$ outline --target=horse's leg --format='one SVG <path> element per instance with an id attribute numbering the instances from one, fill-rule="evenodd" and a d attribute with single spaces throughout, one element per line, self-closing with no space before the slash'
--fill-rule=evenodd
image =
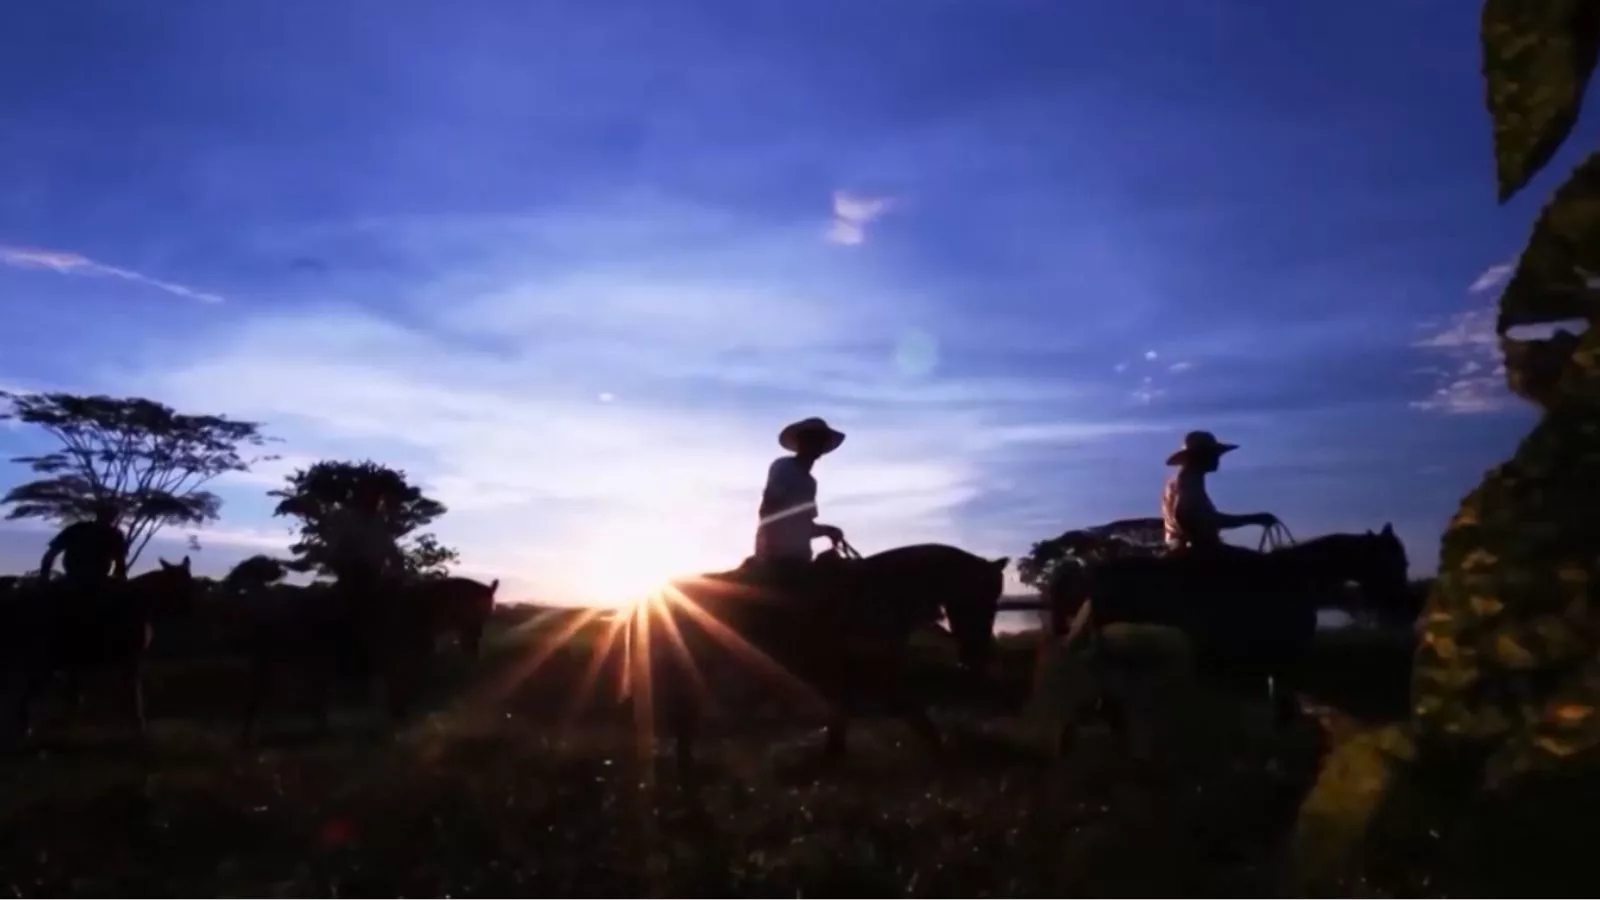
<path id="1" fill-rule="evenodd" d="M 26 740 L 31 732 L 31 719 L 32 705 L 45 680 L 51 672 L 50 666 L 40 660 L 24 659 L 17 668 L 15 682 L 16 695 L 11 709 L 7 740 L 19 743 Z"/>
<path id="2" fill-rule="evenodd" d="M 135 661 L 123 671 L 125 689 L 128 693 L 129 706 L 135 738 L 140 741 L 145 739 L 147 732 L 147 724 L 143 683 L 143 667 L 141 662 Z"/>
<path id="3" fill-rule="evenodd" d="M 265 653 L 259 650 L 251 653 L 249 663 L 249 673 L 239 741 L 243 744 L 249 744 L 254 740 L 263 704 L 271 685 L 273 672 Z"/>
<path id="4" fill-rule="evenodd" d="M 392 727 L 398 728 L 402 726 L 410 714 L 421 691 L 421 686 L 425 681 L 428 656 L 426 648 L 419 646 L 409 647 L 410 652 L 400 652 L 401 648 L 387 654 L 388 658 L 382 667 L 385 676 L 381 679 L 385 692 L 385 707 Z"/>
<path id="5" fill-rule="evenodd" d="M 831 715 L 825 729 L 824 757 L 829 760 L 837 760 L 843 758 L 846 752 L 849 727 L 851 720 L 850 712 L 842 704 Z"/>
<path id="6" fill-rule="evenodd" d="M 1271 670 L 1270 695 L 1275 726 L 1281 729 L 1290 726 L 1299 716 L 1301 711 L 1298 700 L 1299 679 L 1296 665 L 1280 665 Z"/>
<path id="7" fill-rule="evenodd" d="M 668 723 L 674 737 L 674 758 L 679 778 L 687 782 L 695 776 L 695 746 L 698 740 L 703 710 L 699 702 L 691 698 L 679 696 L 668 702 Z"/>
<path id="8" fill-rule="evenodd" d="M 458 635 L 459 646 L 468 660 L 476 660 L 480 658 L 481 652 L 481 645 L 484 628 L 484 623 L 479 620 L 474 620 L 463 626 Z"/>
<path id="9" fill-rule="evenodd" d="M 84 704 L 84 695 L 80 670 L 75 666 L 69 666 L 62 674 L 67 702 L 66 719 L 67 728 L 74 728 L 78 725 Z"/>
<path id="10" fill-rule="evenodd" d="M 929 715 L 926 707 L 914 691 L 903 664 L 895 667 L 890 676 L 890 701 L 898 716 L 924 744 L 928 749 L 936 754 L 944 748 L 944 737 Z"/>
<path id="11" fill-rule="evenodd" d="M 318 654 L 308 661 L 307 670 L 309 700 L 318 731 L 325 737 L 333 731 L 330 711 L 332 684 L 335 674 L 334 669 L 339 664 L 337 658 L 324 654 Z"/>

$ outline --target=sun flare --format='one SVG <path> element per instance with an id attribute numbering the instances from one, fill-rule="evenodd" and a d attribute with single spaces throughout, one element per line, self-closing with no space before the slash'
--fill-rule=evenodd
<path id="1" fill-rule="evenodd" d="M 663 594 L 667 589 L 671 576 L 658 573 L 653 574 L 641 572 L 636 575 L 630 572 L 611 575 L 586 582 L 584 586 L 584 595 L 587 601 L 597 606 L 607 607 L 626 612 Z"/>
<path id="2" fill-rule="evenodd" d="M 662 530 L 656 522 L 597 520 L 569 538 L 571 550 L 567 553 L 566 579 L 572 598 L 585 604 L 625 611 L 662 597 L 674 580 L 702 572 L 719 571 L 726 553 L 705 539 L 701 529 L 688 527 Z"/>
<path id="3" fill-rule="evenodd" d="M 673 579 L 683 575 L 683 567 L 664 558 L 655 558 L 647 554 L 642 556 L 609 560 L 606 566 L 586 566 L 578 588 L 585 603 L 627 611 L 663 595 Z"/>

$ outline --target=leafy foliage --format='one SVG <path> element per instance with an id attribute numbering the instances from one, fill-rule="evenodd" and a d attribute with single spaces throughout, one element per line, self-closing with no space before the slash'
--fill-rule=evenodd
<path id="1" fill-rule="evenodd" d="M 1501 201 L 1509 198 L 1551 159 L 1574 125 L 1600 49 L 1600 7 L 1588 0 L 1550 0 L 1538 4 L 1511 0 L 1485 0 L 1482 24 L 1483 66 L 1489 111 L 1494 123 L 1495 150 Z M 1548 409 L 1569 391 L 1562 387 L 1580 339 L 1562 332 L 1546 340 L 1520 341 L 1505 337 L 1515 327 L 1583 319 L 1589 323 L 1591 336 L 1600 320 L 1600 286 L 1593 284 L 1600 268 L 1600 158 L 1595 155 L 1579 166 L 1542 212 L 1511 281 L 1501 298 L 1497 329 L 1502 339 L 1509 385 L 1516 393 Z"/>
<path id="2" fill-rule="evenodd" d="M 243 560 L 231 569 L 222 583 L 228 591 L 233 591 L 242 588 L 275 584 L 285 578 L 290 567 L 286 562 L 264 554 L 257 554 Z"/>
<path id="3" fill-rule="evenodd" d="M 1501 334 L 1509 385 L 1516 393 L 1548 410 L 1570 397 L 1580 397 L 1587 392 L 1580 386 L 1593 370 L 1578 350 L 1585 340 L 1592 342 L 1600 320 L 1600 153 L 1584 161 L 1541 214 L 1513 277 L 1501 297 L 1497 331 Z M 1581 319 L 1589 324 L 1587 338 L 1562 330 L 1546 339 L 1516 340 L 1505 336 L 1513 327 L 1555 323 Z"/>
<path id="4" fill-rule="evenodd" d="M 386 500 L 384 525 L 400 545 L 410 573 L 424 577 L 439 576 L 459 558 L 457 551 L 441 544 L 433 533 L 414 533 L 447 512 L 447 508 L 410 483 L 405 472 L 369 460 L 358 462 L 322 461 L 288 475 L 286 487 L 268 493 L 279 500 L 273 515 L 300 519 L 300 538 L 290 549 L 295 558 L 292 566 L 298 570 L 331 574 L 324 534 L 332 513 L 353 503 L 364 491 L 374 491 Z"/>
<path id="5" fill-rule="evenodd" d="M 1600 787 L 1593 763 L 1600 751 L 1600 540 L 1600 368 L 1600 294 L 1592 282 L 1600 263 L 1600 156 L 1582 163 L 1540 216 L 1514 276 L 1501 298 L 1498 325 L 1511 389 L 1545 409 L 1543 417 L 1509 461 L 1495 468 L 1466 496 L 1442 539 L 1439 573 L 1427 600 L 1412 675 L 1412 716 L 1406 729 L 1367 734 L 1342 744 L 1302 810 L 1299 847 L 1306 872 L 1342 867 L 1364 880 L 1390 860 L 1414 868 L 1426 851 L 1444 862 L 1424 867 L 1476 883 L 1472 893 L 1495 894 L 1494 882 L 1517 884 L 1531 872 L 1591 882 L 1592 864 L 1572 843 L 1555 804 Z M 1600 46 L 1600 6 L 1586 0 L 1486 0 L 1483 19 L 1484 64 L 1502 202 L 1519 189 L 1549 160 L 1570 131 Z M 1585 319 L 1588 331 L 1531 341 L 1507 339 L 1510 328 Z M 1419 887 L 1462 893 L 1447 883 L 1420 881 Z M 1334 847 L 1343 848 L 1343 862 L 1329 866 Z"/>
<path id="6" fill-rule="evenodd" d="M 1515 327 L 1578 319 L 1593 319 L 1600 311 L 1600 290 L 1592 281 L 1600 275 L 1600 154 L 1590 156 L 1575 170 L 1569 181 L 1557 190 L 1550 204 L 1542 211 L 1514 275 L 1502 295 L 1498 329 L 1502 334 Z"/>
<path id="7" fill-rule="evenodd" d="M 234 420 L 223 416 L 182 414 L 161 403 L 145 399 L 62 393 L 23 393 L 0 391 L 0 400 L 7 404 L 0 418 L 37 426 L 61 443 L 61 450 L 14 458 L 42 477 L 12 488 L 0 501 L 9 506 L 8 519 L 32 518 L 60 523 L 92 516 L 95 503 L 106 500 L 116 506 L 129 539 L 129 563 L 135 562 L 150 539 L 166 525 L 200 524 L 217 519 L 222 500 L 202 486 L 223 473 L 245 470 L 269 456 L 242 457 L 241 449 L 266 444 L 258 423 Z"/>
<path id="8" fill-rule="evenodd" d="M 1131 553 L 1153 553 L 1160 549 L 1164 540 L 1162 519 L 1157 518 L 1131 518 L 1083 529 L 1070 530 L 1050 539 L 1034 543 L 1028 554 L 1018 560 L 1019 578 L 1023 583 L 1042 591 L 1062 564 L 1083 563 Z"/>
<path id="9" fill-rule="evenodd" d="M 1600 611 L 1593 602 L 1600 579 L 1600 527 L 1592 513 L 1600 499 L 1594 487 L 1600 467 L 1600 292 L 1589 283 L 1600 264 L 1600 156 L 1581 165 L 1540 216 L 1514 277 L 1502 296 L 1498 330 L 1579 317 L 1591 322 L 1583 337 L 1564 332 L 1544 341 L 1504 341 L 1509 380 L 1518 392 L 1543 406 L 1547 413 L 1508 462 L 1496 468 L 1464 500 L 1442 541 L 1439 576 L 1429 597 L 1414 673 L 1415 724 L 1420 740 L 1481 757 L 1487 782 L 1495 784 L 1600 745 L 1600 663 L 1595 662 Z M 1515 4 L 1493 0 L 1485 4 L 1483 42 L 1502 193 L 1517 187 L 1544 164 L 1570 130 L 1600 43 L 1600 8 L 1591 3 Z"/>
<path id="10" fill-rule="evenodd" d="M 1499 196 L 1502 202 L 1514 195 L 1549 161 L 1574 126 L 1600 46 L 1600 9 L 1590 0 L 1486 0 L 1482 12 L 1481 35 L 1487 104 L 1493 122 Z"/>
<path id="11" fill-rule="evenodd" d="M 1439 576 L 1429 599 L 1413 682 L 1416 723 L 1422 735 L 1446 742 L 1482 745 L 1491 783 L 1533 768 L 1545 768 L 1581 750 L 1600 747 L 1600 665 L 1594 650 L 1600 611 L 1594 602 L 1600 567 L 1593 548 L 1600 545 L 1600 523 L 1593 515 L 1597 499 L 1592 487 L 1600 473 L 1600 427 L 1563 414 L 1548 415 L 1522 443 L 1512 461 L 1496 468 L 1464 501 L 1444 537 Z"/>

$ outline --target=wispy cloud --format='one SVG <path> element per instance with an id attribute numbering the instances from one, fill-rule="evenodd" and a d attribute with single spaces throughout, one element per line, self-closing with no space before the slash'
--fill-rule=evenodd
<path id="1" fill-rule="evenodd" d="M 1489 267 L 1476 278 L 1468 288 L 1469 292 L 1476 294 L 1492 290 L 1504 284 L 1510 277 L 1515 270 L 1516 262 L 1512 261 L 1493 265 Z"/>
<path id="2" fill-rule="evenodd" d="M 576 598 L 598 585 L 732 565 L 749 552 L 761 480 L 785 421 L 821 414 L 851 435 L 844 448 L 819 466 L 823 516 L 844 526 L 864 549 L 929 539 L 963 543 L 981 552 L 1013 553 L 1016 547 L 994 545 L 992 525 L 961 512 L 1005 480 L 1008 455 L 1040 447 L 1054 455 L 1155 428 L 1087 405 L 1073 377 L 947 377 L 903 364 L 904 335 L 927 330 L 906 321 L 936 322 L 944 353 L 972 352 L 957 314 L 918 308 L 892 288 L 823 290 L 802 281 L 780 295 L 729 274 L 724 259 L 800 272 L 795 245 L 735 234 L 747 226 L 734 222 L 710 260 L 688 260 L 685 270 L 664 274 L 625 254 L 585 269 L 605 276 L 553 275 L 513 265 L 525 248 L 507 240 L 504 258 L 478 267 L 471 280 L 454 271 L 416 289 L 413 305 L 390 316 L 338 303 L 248 318 L 210 344 L 127 376 L 133 383 L 185 408 L 216 410 L 266 421 L 296 455 L 228 485 L 246 492 L 278 484 L 285 471 L 311 458 L 372 456 L 407 469 L 451 508 L 440 533 L 466 550 L 466 565 L 522 578 L 547 595 Z M 442 289 L 469 283 L 449 306 L 432 302 Z"/>
<path id="3" fill-rule="evenodd" d="M 1411 402 L 1412 407 L 1424 411 L 1451 414 L 1474 414 L 1498 411 L 1509 406 L 1514 398 L 1505 384 L 1505 372 L 1501 357 L 1499 340 L 1495 332 L 1495 309 L 1478 308 L 1461 312 L 1413 344 L 1417 347 L 1436 355 L 1440 362 L 1424 371 L 1434 378 L 1434 388 L 1428 396 Z"/>
<path id="4" fill-rule="evenodd" d="M 157 279 L 138 272 L 101 263 L 73 252 L 0 245 L 0 263 L 15 268 L 46 270 L 68 275 L 114 278 L 158 289 L 174 295 L 206 303 L 222 303 L 224 298 L 216 294 L 198 290 L 181 284 Z"/>
<path id="5" fill-rule="evenodd" d="M 832 200 L 833 219 L 827 232 L 827 239 L 833 243 L 852 246 L 865 242 L 867 226 L 892 208 L 893 202 L 890 198 L 860 195 L 845 191 L 833 191 Z"/>

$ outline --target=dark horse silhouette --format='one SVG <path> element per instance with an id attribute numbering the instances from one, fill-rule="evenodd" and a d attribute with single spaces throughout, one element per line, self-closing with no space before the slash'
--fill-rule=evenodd
<path id="1" fill-rule="evenodd" d="M 1077 574 L 1052 581 L 1050 603 L 1053 611 L 1079 605 L 1061 647 L 1068 651 L 1083 635 L 1095 639 L 1106 626 L 1118 623 L 1163 625 L 1181 630 L 1191 642 L 1202 674 L 1261 686 L 1270 677 L 1275 711 L 1280 723 L 1295 715 L 1295 690 L 1301 680 L 1301 668 L 1314 640 L 1318 609 L 1336 603 L 1351 583 L 1357 586 L 1366 608 L 1395 609 L 1410 605 L 1407 553 L 1389 524 L 1378 532 L 1328 535 L 1251 557 L 1230 555 L 1218 558 L 1124 557 L 1090 565 Z"/>
<path id="2" fill-rule="evenodd" d="M 31 704 L 50 676 L 60 671 L 67 676 L 75 700 L 80 677 L 90 671 L 111 669 L 121 676 L 126 684 L 130 715 L 136 733 L 142 737 L 146 726 L 143 690 L 143 666 L 156 624 L 193 612 L 196 583 L 191 570 L 188 556 L 175 565 L 161 558 L 158 568 L 123 581 L 109 581 L 92 601 L 75 595 L 66 583 L 32 581 L 15 588 L 6 602 L 4 631 L 7 640 L 8 686 L 13 692 L 9 738 L 22 738 L 29 732 Z"/>
<path id="3" fill-rule="evenodd" d="M 829 709 L 826 752 L 833 757 L 843 752 L 849 722 L 873 694 L 884 700 L 930 744 L 938 747 L 942 738 L 902 676 L 902 656 L 912 631 L 947 620 L 962 666 L 975 670 L 984 667 L 992 656 L 994 626 L 1007 558 L 988 559 L 949 545 L 925 544 L 897 548 L 862 558 L 824 558 L 813 564 L 818 584 L 800 595 L 754 585 L 740 570 L 676 581 L 664 600 L 639 607 L 634 616 L 634 671 L 649 675 L 634 687 L 635 710 L 656 710 L 675 739 L 677 763 L 685 772 L 692 763 L 694 741 L 707 703 L 729 686 L 777 680 Z"/>
<path id="4" fill-rule="evenodd" d="M 443 632 L 455 633 L 465 655 L 478 657 L 484 627 L 494 607 L 499 580 L 487 584 L 457 576 L 392 582 L 385 593 L 354 603 L 331 584 L 301 586 L 261 583 L 252 576 L 269 572 L 264 568 L 236 571 L 223 580 L 232 595 L 233 611 L 251 670 L 246 694 L 242 738 L 251 738 L 281 670 L 289 666 L 305 673 L 311 682 L 315 715 L 325 729 L 328 724 L 328 703 L 332 680 L 343 674 L 381 683 L 391 719 L 403 719 L 416 696 L 432 658 L 436 636 Z"/>

